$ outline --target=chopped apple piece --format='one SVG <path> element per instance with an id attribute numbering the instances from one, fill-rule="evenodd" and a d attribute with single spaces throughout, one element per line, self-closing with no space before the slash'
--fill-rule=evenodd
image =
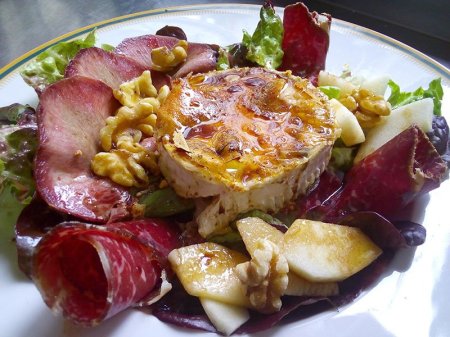
<path id="1" fill-rule="evenodd" d="M 252 257 L 254 257 L 254 252 L 259 245 L 256 243 L 261 239 L 267 239 L 279 247 L 283 240 L 283 233 L 274 227 L 267 223 L 261 219 L 256 217 L 248 217 L 237 221 L 236 225 L 245 245 L 247 250 Z"/>
<path id="2" fill-rule="evenodd" d="M 331 108 L 335 111 L 337 124 L 341 129 L 341 138 L 346 146 L 350 146 L 361 143 L 365 142 L 365 136 L 363 131 L 355 115 L 336 99 L 331 99 L 330 104 Z"/>
<path id="3" fill-rule="evenodd" d="M 339 294 L 339 288 L 337 282 L 311 282 L 291 272 L 288 275 L 288 285 L 285 291 L 284 295 L 299 296 L 333 296 Z"/>
<path id="4" fill-rule="evenodd" d="M 228 304 L 207 298 L 200 298 L 200 301 L 204 310 L 211 322 L 219 332 L 221 332 L 228 336 L 232 333 L 250 318 L 249 314 L 247 309 L 243 307 L 234 305 Z"/>
<path id="5" fill-rule="evenodd" d="M 334 282 L 341 281 L 361 270 L 375 260 L 382 252 L 380 248 L 376 245 L 360 230 L 356 228 L 308 220 L 300 219 L 295 221 L 284 235 L 284 254 L 288 262 L 290 271 L 291 271 L 308 280 L 314 282 Z"/>
<path id="6" fill-rule="evenodd" d="M 248 299 L 245 295 L 245 290 L 235 271 L 235 266 L 249 260 L 246 256 L 236 251 L 212 242 L 206 242 L 204 243 L 183 247 L 174 250 L 169 254 L 168 259 L 172 267 L 186 291 L 191 295 L 215 300 L 234 305 L 248 307 L 249 303 Z"/>
<path id="7" fill-rule="evenodd" d="M 372 128 L 368 132 L 366 136 L 366 140 L 360 147 L 354 160 L 355 164 L 360 161 L 406 129 L 415 124 L 421 128 L 424 132 L 428 132 L 432 130 L 433 110 L 433 100 L 430 98 L 426 98 L 403 106 L 396 109 L 392 110 L 390 116 L 386 117 L 383 123 Z"/>

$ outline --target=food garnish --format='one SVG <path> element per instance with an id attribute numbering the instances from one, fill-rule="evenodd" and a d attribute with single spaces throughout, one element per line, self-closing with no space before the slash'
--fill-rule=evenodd
<path id="1" fill-rule="evenodd" d="M 287 315 L 300 316 L 350 302 L 379 277 L 398 249 L 422 244 L 427 236 L 424 226 L 394 216 L 417 197 L 433 189 L 448 177 L 449 129 L 441 111 L 442 89 L 440 78 L 432 81 L 427 90 L 420 88 L 412 92 L 400 92 L 400 86 L 385 76 L 359 79 L 348 68 L 339 77 L 324 70 L 329 43 L 331 16 L 309 11 L 303 3 L 287 6 L 281 19 L 270 1 L 266 1 L 260 11 L 260 21 L 252 35 L 245 31 L 242 42 L 226 46 L 190 42 L 180 27 L 165 26 L 156 33 L 124 39 L 118 46 L 95 47 L 95 30 L 85 38 L 53 45 L 24 67 L 21 74 L 39 95 L 37 111 L 28 106 L 14 105 L 0 109 L 0 183 L 2 195 L 10 193 L 25 206 L 15 227 L 20 269 L 33 280 L 50 310 L 79 325 L 93 326 L 129 307 L 148 307 L 158 319 L 181 326 L 229 334 L 261 331 L 272 327 Z"/>

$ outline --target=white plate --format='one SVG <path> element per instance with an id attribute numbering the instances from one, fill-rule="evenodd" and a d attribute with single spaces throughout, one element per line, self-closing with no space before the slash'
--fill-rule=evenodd
<path id="1" fill-rule="evenodd" d="M 257 335 L 262 336 L 359 336 L 376 337 L 399 336 L 450 336 L 450 214 L 447 206 L 450 194 L 450 184 L 447 180 L 439 189 L 422 198 L 416 205 L 415 219 L 426 226 L 428 234 L 426 243 L 415 250 L 407 250 L 399 253 L 388 276 L 350 305 L 338 311 L 332 311 L 298 322 L 284 325 Z M 81 329 L 53 316 L 44 304 L 34 286 L 19 271 L 16 265 L 15 248 L 11 240 L 13 236 L 12 219 L 16 215 L 8 213 L 8 205 L 0 205 L 0 312 L 1 322 L 0 335 L 7 337 L 54 337 L 58 336 L 77 337 L 92 337 L 204 336 L 209 334 L 177 328 L 160 322 L 155 318 L 135 310 L 128 310 L 92 329 Z M 444 114 L 450 122 L 450 74 L 449 70 L 413 49 L 378 33 L 340 20 L 334 20 L 332 25 L 331 42 L 326 68 L 338 74 L 346 63 L 356 73 L 363 71 L 374 74 L 387 74 L 405 89 L 416 89 L 419 85 L 426 86 L 433 78 L 442 77 L 446 98 L 443 107 Z M 225 45 L 240 41 L 242 37 L 242 29 L 253 31 L 258 20 L 259 6 L 230 4 L 226 5 L 202 5 L 143 12 L 98 23 L 98 42 L 117 45 L 123 38 L 152 33 L 166 24 L 181 26 L 191 41 L 207 42 Z M 74 38 L 91 30 L 92 26 L 75 31 L 33 50 L 0 70 L 0 107 L 17 102 L 35 105 L 37 101 L 34 91 L 24 84 L 18 73 L 18 68 L 38 54 L 44 48 L 57 41 Z"/>

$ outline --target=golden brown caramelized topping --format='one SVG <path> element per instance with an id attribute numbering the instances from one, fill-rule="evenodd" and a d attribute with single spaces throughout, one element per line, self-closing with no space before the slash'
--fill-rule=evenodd
<path id="1" fill-rule="evenodd" d="M 306 80 L 292 75 L 288 72 L 279 72 L 258 68 L 237 68 L 228 70 L 196 75 L 176 80 L 167 99 L 158 112 L 158 137 L 163 140 L 163 146 L 173 159 L 183 164 L 186 169 L 199 174 L 208 180 L 223 184 L 232 190 L 243 191 L 268 181 L 272 181 L 307 161 L 312 151 L 319 145 L 332 145 L 336 138 L 337 130 L 334 116 L 329 108 L 327 98 L 316 88 Z"/>

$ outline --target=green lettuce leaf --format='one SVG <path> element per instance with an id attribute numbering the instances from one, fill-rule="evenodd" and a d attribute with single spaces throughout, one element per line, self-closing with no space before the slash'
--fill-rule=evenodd
<path id="1" fill-rule="evenodd" d="M 269 214 L 259 210 L 252 210 L 247 212 L 239 214 L 234 221 L 230 222 L 230 229 L 228 232 L 211 236 L 207 238 L 208 241 L 213 242 L 224 245 L 232 249 L 239 251 L 245 252 L 246 250 L 240 234 L 237 228 L 236 222 L 241 219 L 248 217 L 257 217 L 270 224 L 287 229 L 287 226 L 283 222 Z"/>
<path id="2" fill-rule="evenodd" d="M 228 53 L 226 49 L 222 48 L 219 49 L 219 54 L 216 67 L 216 70 L 226 70 L 230 68 L 230 64 L 228 58 Z"/>
<path id="3" fill-rule="evenodd" d="M 283 56 L 282 43 L 283 35 L 284 31 L 282 21 L 271 6 L 262 6 L 260 13 L 260 20 L 253 35 L 244 30 L 242 43 L 247 47 L 248 51 L 246 58 L 250 61 L 254 62 L 261 66 L 271 69 L 276 69 L 281 65 Z"/>
<path id="4" fill-rule="evenodd" d="M 139 203 L 144 205 L 145 207 L 144 215 L 147 217 L 165 217 L 170 216 L 188 211 L 193 209 L 195 205 L 192 199 L 186 199 L 181 197 L 177 195 L 173 189 L 168 187 L 163 189 L 152 191 L 144 195 L 140 198 Z"/>
<path id="5" fill-rule="evenodd" d="M 0 108 L 0 125 L 11 124 L 15 124 L 27 113 L 32 109 L 29 105 L 23 105 L 16 103 L 11 105 L 3 107 Z M 34 115 L 34 110 L 33 113 Z"/>
<path id="6" fill-rule="evenodd" d="M 354 147 L 345 147 L 343 144 L 341 145 L 338 144 L 333 147 L 331 157 L 329 164 L 330 168 L 340 171 L 346 172 L 352 167 L 354 159 L 356 152 Z"/>
<path id="7" fill-rule="evenodd" d="M 37 126 L 34 119 L 27 116 L 35 114 L 31 107 L 15 104 L 8 107 L 0 108 L 0 119 L 7 114 L 13 123 L 9 124 L 2 123 L 0 127 L 0 192 L 2 193 L 7 190 L 11 192 L 15 199 L 24 204 L 28 203 L 33 195 L 35 190 L 35 185 L 32 173 L 34 156 L 37 146 Z"/>
<path id="8" fill-rule="evenodd" d="M 60 42 L 48 48 L 40 54 L 31 62 L 24 66 L 21 71 L 21 75 L 27 84 L 28 84 L 38 91 L 42 91 L 46 86 L 63 78 L 65 69 L 72 58 L 82 49 L 94 46 L 96 41 L 95 32 L 94 28 L 84 39 L 80 39 L 69 41 Z"/>
<path id="9" fill-rule="evenodd" d="M 398 84 L 391 80 L 388 83 L 391 90 L 390 96 L 388 99 L 393 109 L 426 98 L 433 98 L 434 107 L 433 111 L 435 115 L 440 116 L 441 114 L 441 103 L 443 96 L 443 89 L 441 83 L 441 78 L 433 79 L 429 84 L 428 89 L 424 89 L 421 87 L 412 92 L 402 92 Z"/>
<path id="10" fill-rule="evenodd" d="M 5 244 L 10 245 L 11 241 L 11 237 L 14 237 L 14 226 L 20 213 L 26 204 L 18 202 L 18 201 L 11 190 L 11 186 L 7 186 L 4 188 L 0 189 L 0 206 L 1 214 L 2 218 L 0 222 L 0 245 Z"/>
<path id="11" fill-rule="evenodd" d="M 115 48 L 113 45 L 107 44 L 103 44 L 102 43 L 101 48 L 106 51 L 113 52 Z"/>
<path id="12" fill-rule="evenodd" d="M 243 219 L 249 217 L 255 217 L 259 218 L 268 223 L 273 225 L 277 225 L 282 227 L 286 227 L 286 225 L 281 221 L 277 218 L 276 218 L 271 215 L 260 210 L 252 210 L 247 212 L 239 214 L 231 226 L 237 227 L 236 226 L 235 224 L 237 220 Z"/>
<path id="13" fill-rule="evenodd" d="M 332 98 L 338 99 L 340 95 L 340 88 L 335 86 L 319 86 L 319 89 L 328 96 L 329 99 L 334 99 Z"/>

